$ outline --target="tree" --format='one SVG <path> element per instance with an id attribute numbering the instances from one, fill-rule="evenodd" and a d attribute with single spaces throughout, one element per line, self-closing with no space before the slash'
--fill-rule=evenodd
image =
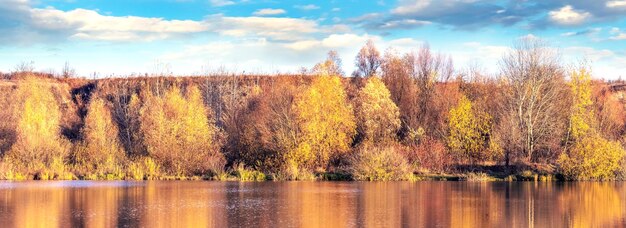
<path id="1" fill-rule="evenodd" d="M 364 47 L 361 48 L 359 52 L 355 58 L 355 64 L 357 69 L 354 73 L 355 76 L 364 77 L 369 77 L 375 74 L 378 70 L 382 63 L 382 59 L 379 52 L 375 46 L 373 40 L 369 39 L 366 43 Z"/>
<path id="2" fill-rule="evenodd" d="M 386 88 L 384 83 L 377 77 L 370 77 L 365 86 L 359 91 L 357 111 L 358 127 L 359 132 L 364 136 L 365 140 L 376 143 L 383 142 L 393 141 L 400 127 L 399 109 L 391 99 L 389 90 Z"/>
<path id="3" fill-rule="evenodd" d="M 15 100 L 19 103 L 14 112 L 18 119 L 17 128 L 17 139 L 10 150 L 5 157 L 9 162 L 20 167 L 24 167 L 30 170 L 48 167 L 53 163 L 63 163 L 68 151 L 69 146 L 69 142 L 61 136 L 60 122 L 61 118 L 61 112 L 55 97 L 50 88 L 45 82 L 39 81 L 34 76 L 30 76 L 19 82 Z"/>
<path id="4" fill-rule="evenodd" d="M 567 109 L 564 103 L 564 78 L 561 67 L 558 62 L 558 55 L 540 41 L 534 40 L 524 40 L 503 57 L 501 64 L 502 75 L 507 88 L 506 99 L 502 110 L 504 118 L 510 121 L 505 127 L 508 131 L 506 137 L 510 137 L 511 141 L 506 146 L 506 157 L 510 158 L 510 151 L 520 151 L 522 159 L 529 162 L 534 158 L 538 150 L 551 151 L 551 147 L 560 143 L 560 137 L 555 137 L 562 134 L 566 116 L 561 110 Z"/>
<path id="5" fill-rule="evenodd" d="M 310 168 L 327 166 L 330 158 L 348 151 L 354 135 L 356 131 L 356 124 L 354 119 L 352 106 L 346 102 L 346 95 L 339 77 L 333 76 L 318 76 L 313 81 L 311 85 L 296 97 L 293 107 L 296 113 L 299 127 L 301 134 L 297 148 L 290 153 L 290 159 L 305 168 Z"/>
<path id="6" fill-rule="evenodd" d="M 62 69 L 62 76 L 63 78 L 67 78 L 74 77 L 76 73 L 75 69 L 71 67 L 68 61 L 66 61 Z"/>
<path id="7" fill-rule="evenodd" d="M 486 113 L 477 112 L 473 106 L 471 101 L 464 96 L 462 96 L 456 107 L 452 108 L 449 112 L 448 122 L 449 134 L 447 140 L 448 145 L 457 156 L 461 158 L 468 159 L 473 163 L 478 160 L 486 157 L 485 154 L 488 148 L 489 143 L 488 139 L 490 128 L 491 117 Z"/>
<path id="8" fill-rule="evenodd" d="M 328 52 L 327 59 L 324 61 L 315 65 L 312 70 L 317 75 L 322 75 L 329 76 L 327 75 L 336 76 L 344 76 L 344 73 L 342 67 L 342 61 L 340 57 L 338 55 L 336 51 L 332 50 Z"/>
<path id="9" fill-rule="evenodd" d="M 149 94 L 140 113 L 141 119 L 141 127 L 149 156 L 153 157 L 169 174 L 178 175 L 185 175 L 202 174 L 209 171 L 217 172 L 216 168 L 222 168 L 224 159 L 222 154 L 218 150 L 219 146 L 216 142 L 215 136 L 218 131 L 213 118 L 207 118 L 211 111 L 204 105 L 200 91 L 197 87 L 191 86 L 187 88 L 187 96 L 183 97 L 179 87 L 172 86 L 162 98 Z"/>
<path id="10" fill-rule="evenodd" d="M 447 94 L 454 91 L 448 91 L 448 87 L 454 84 L 445 84 L 451 79 L 454 72 L 454 66 L 451 58 L 444 55 L 432 52 L 428 44 L 423 44 L 416 53 L 410 53 L 405 56 L 405 60 L 410 67 L 408 72 L 414 80 L 417 87 L 416 102 L 416 113 L 414 129 L 423 128 L 428 135 L 433 136 L 441 136 L 446 134 L 442 128 L 444 124 L 445 118 L 442 118 L 447 112 L 451 102 L 446 102 Z"/>
<path id="11" fill-rule="evenodd" d="M 572 147 L 568 148 L 566 152 L 559 157 L 558 162 L 561 173 L 568 179 L 610 179 L 614 178 L 626 153 L 619 142 L 607 140 L 599 134 L 595 128 L 594 120 L 593 103 L 591 99 L 591 81 L 590 70 L 582 66 L 580 69 L 571 73 L 570 87 L 572 96 L 572 110 L 570 116 L 568 132 L 566 138 L 566 143 L 573 143 Z"/>
<path id="12" fill-rule="evenodd" d="M 392 100 L 399 108 L 401 123 L 400 136 L 403 140 L 408 134 L 411 129 L 417 129 L 419 125 L 418 120 L 417 87 L 411 75 L 412 63 L 408 62 L 407 59 L 400 56 L 392 50 L 387 50 L 381 67 L 382 75 L 382 80 L 390 92 L 390 96 Z"/>
<path id="13" fill-rule="evenodd" d="M 620 162 L 623 160 L 626 153 L 619 142 L 611 141 L 605 139 L 594 133 L 583 137 L 574 143 L 567 153 L 563 153 L 558 160 L 560 172 L 568 179 L 577 180 L 596 179 L 600 180 L 613 179 L 616 173 L 620 168 Z"/>
<path id="14" fill-rule="evenodd" d="M 101 174 L 114 172 L 125 160 L 125 154 L 118 138 L 119 134 L 117 126 L 112 119 L 111 113 L 101 98 L 95 97 L 90 102 L 85 120 L 85 125 L 82 131 L 83 141 L 74 155 L 75 162 L 85 167 L 89 171 L 94 171 Z"/>
<path id="15" fill-rule="evenodd" d="M 593 103 L 591 99 L 592 90 L 591 85 L 591 77 L 589 72 L 586 68 L 582 68 L 571 73 L 569 86 L 571 91 L 572 103 L 571 113 L 569 121 L 569 127 L 566 142 L 567 142 L 571 139 L 578 139 L 589 133 L 592 128 L 594 120 L 594 111 L 592 108 Z"/>

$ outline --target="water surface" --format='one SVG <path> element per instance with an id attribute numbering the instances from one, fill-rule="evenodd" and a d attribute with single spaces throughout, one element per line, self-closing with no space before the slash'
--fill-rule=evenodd
<path id="1" fill-rule="evenodd" d="M 141 182 L 124 181 L 111 182 L 75 181 L 53 182 L 0 182 L 0 227 L 9 227 L 229 227 L 436 227 L 626 227 L 626 184 L 621 182 L 536 183 L 532 182 L 489 182 L 485 183 L 459 182 L 275 182 L 250 183 L 193 181 Z"/>

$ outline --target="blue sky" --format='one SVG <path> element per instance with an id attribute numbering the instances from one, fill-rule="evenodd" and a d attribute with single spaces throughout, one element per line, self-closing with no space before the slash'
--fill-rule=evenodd
<path id="1" fill-rule="evenodd" d="M 462 70 L 470 65 L 478 65 L 489 73 L 496 74 L 498 61 L 511 45 L 523 37 L 542 39 L 561 52 L 564 64 L 572 64 L 584 58 L 592 62 L 595 77 L 613 79 L 626 75 L 626 0 L 547 0 L 543 1 L 497 0 L 399 0 L 362 1 L 348 0 L 314 1 L 230 0 L 0 0 L 0 53 L 0 71 L 9 72 L 20 62 L 33 61 L 36 69 L 42 71 L 59 70 L 67 60 L 83 77 L 95 74 L 101 76 L 152 73 L 165 69 L 178 74 L 193 74 L 219 70 L 269 73 L 297 71 L 301 66 L 310 67 L 324 58 L 328 50 L 337 50 L 343 60 L 345 72 L 352 72 L 354 56 L 367 39 L 373 39 L 382 52 L 391 48 L 400 53 L 413 51 L 427 41 L 434 50 L 451 55 L 457 69 Z"/>

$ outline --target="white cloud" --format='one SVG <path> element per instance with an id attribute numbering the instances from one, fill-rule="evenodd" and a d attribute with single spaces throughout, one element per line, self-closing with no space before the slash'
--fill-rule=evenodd
<path id="1" fill-rule="evenodd" d="M 278 9 L 266 8 L 264 9 L 260 9 L 254 12 L 253 15 L 260 16 L 276 15 L 285 14 L 286 12 L 286 11 L 282 9 Z"/>
<path id="2" fill-rule="evenodd" d="M 222 34 L 229 35 L 236 33 L 240 36 L 244 36 L 248 35 L 266 37 L 279 40 L 299 40 L 304 38 L 313 33 L 324 32 L 315 21 L 303 19 L 291 18 L 261 17 L 220 17 L 218 23 L 220 27 L 216 29 Z"/>
<path id="3" fill-rule="evenodd" d="M 226 0 L 209 0 L 210 4 L 215 7 L 219 7 L 231 5 L 235 4 L 235 2 L 234 1 Z"/>
<path id="4" fill-rule="evenodd" d="M 618 34 L 620 31 L 620 29 L 616 27 L 613 27 L 612 29 L 611 27 L 610 34 Z"/>
<path id="5" fill-rule="evenodd" d="M 591 47 L 577 46 L 563 48 L 563 56 L 565 57 L 564 61 L 573 62 L 577 62 L 584 58 L 592 61 L 593 76 L 596 78 L 613 79 L 617 79 L 618 77 L 625 76 L 626 68 L 626 58 L 619 54 L 607 49 L 595 49 Z"/>
<path id="6" fill-rule="evenodd" d="M 300 51 L 309 50 L 318 46 L 322 43 L 321 42 L 317 40 L 301 40 L 303 41 L 298 41 L 284 45 L 287 47 L 293 50 Z"/>
<path id="7" fill-rule="evenodd" d="M 373 39 L 380 51 L 392 47 L 403 52 L 408 52 L 418 47 L 423 42 L 409 38 L 404 38 L 392 40 L 385 40 L 381 37 L 364 34 L 343 33 L 345 34 L 333 34 L 317 39 L 307 39 L 290 42 L 280 42 L 263 39 L 244 39 L 225 41 L 215 41 L 200 45 L 189 45 L 181 50 L 164 54 L 160 58 L 166 61 L 171 62 L 173 66 L 186 65 L 188 69 L 199 69 L 201 65 L 224 66 L 231 70 L 243 70 L 257 72 L 296 72 L 301 66 L 310 67 L 326 58 L 326 53 L 330 50 L 335 50 L 344 61 L 344 70 L 349 74 L 354 68 L 352 61 L 358 51 L 368 39 Z M 174 69 L 176 73 L 186 69 Z M 243 50 L 246 54 L 242 55 Z"/>
<path id="8" fill-rule="evenodd" d="M 307 5 L 296 5 L 293 7 L 299 9 L 304 10 L 315 10 L 321 8 L 318 6 L 313 4 L 309 4 Z"/>
<path id="9" fill-rule="evenodd" d="M 393 9 L 391 13 L 402 15 L 410 14 L 421 11 L 422 10 L 426 8 L 431 4 L 430 0 L 419 1 L 415 1 L 401 0 L 399 6 Z"/>
<path id="10" fill-rule="evenodd" d="M 557 10 L 549 12 L 550 19 L 554 22 L 558 24 L 565 25 L 576 25 L 584 23 L 588 19 L 592 17 L 591 13 L 580 10 L 575 10 L 571 5 L 567 5 Z"/>
<path id="11" fill-rule="evenodd" d="M 606 7 L 611 8 L 626 8 L 626 1 L 624 0 L 618 0 L 614 1 L 607 1 L 605 4 Z"/>
<path id="12" fill-rule="evenodd" d="M 129 16 L 122 17 L 104 16 L 93 10 L 79 9 L 68 11 L 47 8 L 45 9 L 30 9 L 31 24 L 36 28 L 53 31 L 69 31 L 71 38 L 96 40 L 119 41 L 133 41 L 161 39 L 167 38 L 176 34 L 204 32 L 208 29 L 208 25 L 200 21 L 184 20 L 167 20 L 160 18 L 152 18 Z"/>
<path id="13" fill-rule="evenodd" d="M 529 34 L 522 36 L 518 37 L 519 40 L 539 40 L 540 38 L 533 34 Z"/>
<path id="14" fill-rule="evenodd" d="M 620 33 L 616 34 L 616 35 L 609 38 L 609 39 L 614 40 L 626 40 L 626 33 Z"/>
<path id="15" fill-rule="evenodd" d="M 266 38 L 278 40 L 301 40 L 317 33 L 329 33 L 350 30 L 344 25 L 320 26 L 316 20 L 293 18 L 261 17 L 256 16 L 250 17 L 228 17 L 221 15 L 210 15 L 201 20 L 168 20 L 160 18 L 129 16 L 105 16 L 94 10 L 76 9 L 69 11 L 64 11 L 52 8 L 33 8 L 26 11 L 28 21 L 23 22 L 31 27 L 30 31 L 52 31 L 64 38 L 89 40 L 139 42 L 166 39 L 184 34 L 205 33 L 213 32 L 227 36 L 242 37 L 249 36 L 259 38 Z M 259 15 L 266 15 L 284 13 L 283 9 L 262 9 L 255 13 Z"/>
<path id="16" fill-rule="evenodd" d="M 381 24 L 376 28 L 381 29 L 389 29 L 406 28 L 410 28 L 422 26 L 432 24 L 431 22 L 427 21 L 418 20 L 412 19 L 403 19 L 401 20 L 393 20 L 385 22 Z"/>

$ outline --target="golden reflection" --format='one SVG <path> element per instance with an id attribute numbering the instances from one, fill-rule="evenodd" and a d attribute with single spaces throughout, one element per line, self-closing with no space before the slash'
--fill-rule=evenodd
<path id="1" fill-rule="evenodd" d="M 558 197 L 561 212 L 564 216 L 569 218 L 567 227 L 617 227 L 620 223 L 623 228 L 624 219 L 625 205 L 622 198 L 624 196 L 618 193 L 617 189 L 624 191 L 624 187 L 616 188 L 615 183 L 577 183 L 575 188 L 569 184 L 560 193 Z"/>
<path id="2" fill-rule="evenodd" d="M 352 185 L 343 183 L 315 182 L 295 182 L 290 186 L 295 194 L 288 195 L 291 197 L 287 202 L 296 202 L 300 207 L 296 209 L 299 213 L 291 215 L 288 219 L 296 218 L 300 220 L 298 226 L 303 227 L 353 227 L 355 224 L 355 217 L 354 204 L 354 200 L 353 196 L 356 190 Z"/>
<path id="3" fill-rule="evenodd" d="M 0 183 L 0 227 L 117 227 L 121 226 L 140 227 L 408 227 L 626 227 L 626 184 L 619 182 L 536 183 L 530 182 L 514 183 L 494 182 L 484 183 L 450 182 L 277 182 L 251 183 L 226 182 L 30 182 Z"/>
<path id="4" fill-rule="evenodd" d="M 63 189 L 52 191 L 46 188 L 32 187 L 34 188 L 20 188 L 19 191 L 13 191 L 11 204 L 13 215 L 13 220 L 12 222 L 14 227 L 63 227 L 67 221 L 66 216 L 70 214 L 69 195 L 69 190 Z"/>

